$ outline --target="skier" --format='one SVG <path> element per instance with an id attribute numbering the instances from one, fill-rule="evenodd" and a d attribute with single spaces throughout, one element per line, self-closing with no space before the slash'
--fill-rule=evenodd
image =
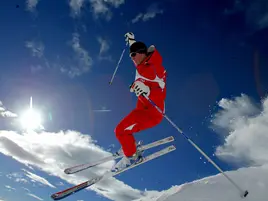
<path id="1" fill-rule="evenodd" d="M 149 128 L 151 128 L 159 124 L 162 120 L 163 116 L 143 95 L 143 94 L 147 96 L 164 112 L 165 107 L 166 89 L 166 71 L 162 65 L 162 58 L 160 54 L 153 44 L 148 49 L 145 43 L 135 40 L 133 33 L 129 32 L 125 34 L 125 39 L 129 46 L 130 56 L 136 68 L 136 75 L 135 80 L 130 87 L 130 92 L 134 92 L 138 98 L 136 108 L 131 111 L 116 127 L 114 132 L 122 147 L 122 150 L 125 156 L 116 166 L 117 168 L 127 166 L 142 160 L 142 154 L 139 150 L 134 137 L 133 134 Z"/>

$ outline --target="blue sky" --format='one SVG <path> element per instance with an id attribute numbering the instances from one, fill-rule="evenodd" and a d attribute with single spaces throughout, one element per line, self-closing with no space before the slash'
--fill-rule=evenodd
<path id="1" fill-rule="evenodd" d="M 184 1 L 167 0 L 163 1 L 85 0 L 52 1 L 36 0 L 18 0 L 0 3 L 1 7 L 0 17 L 1 31 L 0 61 L 1 71 L 0 99 L 2 103 L 1 134 L 1 182 L 0 199 L 16 201 L 22 198 L 29 200 L 48 200 L 51 194 L 98 174 L 111 167 L 113 162 L 74 176 L 63 175 L 63 169 L 74 164 L 98 159 L 119 148 L 119 144 L 114 134 L 114 129 L 121 119 L 135 107 L 136 97 L 130 93 L 128 87 L 134 80 L 135 68 L 128 56 L 127 51 L 121 63 L 112 86 L 108 85 L 122 51 L 125 47 L 124 34 L 129 31 L 133 32 L 138 40 L 144 41 L 148 46 L 154 44 L 163 57 L 163 63 L 168 72 L 167 85 L 166 113 L 173 121 L 224 169 L 228 170 L 243 166 L 246 162 L 235 164 L 219 158 L 214 154 L 216 147 L 224 143 L 224 137 L 211 128 L 211 123 L 219 109 L 220 99 L 240 97 L 243 92 L 258 103 L 265 95 L 268 88 L 267 75 L 267 42 L 268 10 L 262 9 L 268 6 L 266 2 L 260 0 L 248 1 L 231 0 L 227 1 Z M 142 140 L 146 143 L 171 135 L 175 136 L 176 151 L 166 156 L 123 174 L 114 179 L 101 183 L 91 191 L 85 190 L 65 200 L 129 200 L 140 197 L 144 189 L 160 191 L 176 185 L 218 173 L 167 121 L 163 120 L 161 124 L 156 127 L 136 135 L 137 140 Z M 34 107 L 42 114 L 44 132 L 23 133 L 17 119 L 27 106 L 32 95 Z"/>

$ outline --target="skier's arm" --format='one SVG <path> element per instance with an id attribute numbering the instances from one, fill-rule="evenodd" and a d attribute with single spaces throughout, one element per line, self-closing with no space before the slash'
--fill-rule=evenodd
<path id="1" fill-rule="evenodd" d="M 148 49 L 148 56 L 145 61 L 145 65 L 140 69 L 138 70 L 140 74 L 149 79 L 154 80 L 156 77 L 157 75 L 160 79 L 163 78 L 165 75 L 166 71 L 162 65 L 162 58 L 160 54 L 154 46 L 150 46 Z"/>

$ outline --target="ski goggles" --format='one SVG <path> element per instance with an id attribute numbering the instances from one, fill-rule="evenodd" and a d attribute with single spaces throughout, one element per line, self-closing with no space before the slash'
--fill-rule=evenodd
<path id="1" fill-rule="evenodd" d="M 131 57 L 135 57 L 137 53 L 146 53 L 146 49 L 141 49 L 135 52 L 130 53 L 129 56 Z"/>

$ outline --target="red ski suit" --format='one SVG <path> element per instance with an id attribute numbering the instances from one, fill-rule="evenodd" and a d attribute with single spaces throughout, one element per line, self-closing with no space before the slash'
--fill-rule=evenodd
<path id="1" fill-rule="evenodd" d="M 121 144 L 124 154 L 128 157 L 132 156 L 136 151 L 136 146 L 135 139 L 132 133 L 135 133 L 155 126 L 161 122 L 163 118 L 163 116 L 145 97 L 139 96 L 137 101 L 136 108 L 129 113 L 126 117 L 122 119 L 115 129 L 115 133 L 117 138 Z M 136 66 L 136 76 L 135 81 L 141 81 L 150 88 L 149 98 L 164 112 L 165 104 L 164 102 L 166 97 L 166 72 L 162 64 L 162 58 L 158 51 L 157 51 L 153 45 L 148 49 L 154 49 L 146 58 L 142 63 Z"/>

